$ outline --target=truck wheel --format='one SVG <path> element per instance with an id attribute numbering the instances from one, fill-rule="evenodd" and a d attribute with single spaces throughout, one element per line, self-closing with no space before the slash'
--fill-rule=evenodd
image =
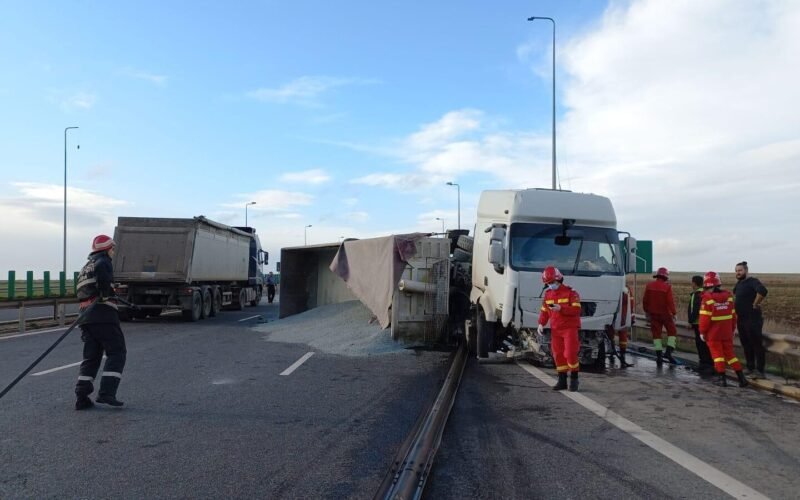
<path id="1" fill-rule="evenodd" d="M 469 318 L 465 320 L 465 334 L 467 345 L 468 351 L 471 356 L 477 356 L 477 333 L 475 323 L 473 319 Z"/>
<path id="2" fill-rule="evenodd" d="M 606 347 L 605 340 L 601 340 L 598 347 L 598 355 L 596 361 L 595 359 L 592 365 L 595 371 L 601 372 L 605 369 Z"/>
<path id="3" fill-rule="evenodd" d="M 471 262 L 472 258 L 472 254 L 460 248 L 456 248 L 453 253 L 452 260 L 458 262 Z"/>
<path id="4" fill-rule="evenodd" d="M 212 305 L 212 300 L 210 291 L 207 287 L 203 292 L 202 297 L 202 307 L 200 319 L 204 319 L 210 316 Z"/>
<path id="5" fill-rule="evenodd" d="M 194 291 L 192 297 L 192 304 L 190 309 L 182 311 L 182 315 L 184 320 L 194 322 L 199 320 L 201 315 L 202 309 L 202 299 L 200 294 L 198 291 Z"/>
<path id="6" fill-rule="evenodd" d="M 239 298 L 238 302 L 235 307 L 236 307 L 236 309 L 240 311 L 244 310 L 245 306 L 246 298 L 246 291 L 242 288 L 239 293 Z"/>
<path id="7" fill-rule="evenodd" d="M 211 309 L 209 313 L 209 317 L 215 317 L 222 308 L 222 301 L 220 289 L 215 287 L 213 290 L 212 294 Z"/>
<path id="8" fill-rule="evenodd" d="M 473 238 L 469 236 L 465 235 L 459 236 L 457 241 L 456 246 L 470 253 L 473 251 Z"/>
<path id="9" fill-rule="evenodd" d="M 252 306 L 257 306 L 260 302 L 262 298 L 262 291 L 261 287 L 259 287 L 256 292 L 256 296 L 255 300 L 251 301 L 250 304 Z"/>
<path id="10" fill-rule="evenodd" d="M 482 307 L 478 306 L 477 335 L 477 342 L 478 358 L 487 358 L 492 346 L 494 340 L 495 324 L 487 321 Z"/>

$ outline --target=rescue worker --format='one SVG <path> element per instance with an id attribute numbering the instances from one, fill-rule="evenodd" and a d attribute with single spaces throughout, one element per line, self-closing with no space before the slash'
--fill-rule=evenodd
<path id="1" fill-rule="evenodd" d="M 708 346 L 701 338 L 699 328 L 699 312 L 701 308 L 701 297 L 704 292 L 703 286 L 704 282 L 703 276 L 696 275 L 691 278 L 693 289 L 690 295 L 687 314 L 687 318 L 694 331 L 696 348 L 699 362 L 699 372 L 702 374 L 710 374 L 714 372 L 714 366 Z"/>
<path id="2" fill-rule="evenodd" d="M 658 366 L 662 365 L 664 357 L 671 363 L 677 363 L 672 354 L 676 346 L 676 328 L 675 324 L 676 308 L 671 285 L 668 281 L 670 276 L 667 268 L 661 266 L 653 276 L 654 280 L 647 284 L 643 297 L 643 308 L 650 325 L 653 342 L 657 357 L 656 361 Z M 666 356 L 663 352 L 662 335 L 662 328 L 667 330 L 667 343 Z"/>
<path id="3" fill-rule="evenodd" d="M 124 406 L 116 397 L 126 359 L 126 348 L 124 336 L 121 328 L 116 304 L 113 299 L 115 295 L 112 287 L 113 277 L 112 259 L 115 252 L 115 242 L 107 235 L 99 235 L 93 239 L 90 256 L 78 276 L 77 291 L 81 312 L 94 305 L 87 313 L 80 325 L 84 344 L 83 357 L 75 390 L 77 398 L 75 410 L 84 410 L 94 406 L 89 396 L 94 390 L 93 383 L 98 373 L 104 352 L 107 357 L 96 402 L 116 407 Z"/>
<path id="4" fill-rule="evenodd" d="M 733 290 L 738 318 L 738 328 L 740 339 L 745 355 L 748 374 L 752 377 L 757 375 L 761 378 L 765 378 L 765 358 L 766 354 L 763 342 L 763 319 L 761 304 L 766 297 L 768 292 L 767 288 L 755 277 L 748 276 L 748 265 L 745 260 L 736 265 L 735 270 L 737 281 Z"/>
<path id="5" fill-rule="evenodd" d="M 732 367 L 736 374 L 739 381 L 739 387 L 747 386 L 748 382 L 742 371 L 742 366 L 734 352 L 733 345 L 733 338 L 737 320 L 733 294 L 726 290 L 721 290 L 721 280 L 716 272 L 711 271 L 705 274 L 703 284 L 705 291 L 701 298 L 702 304 L 699 314 L 699 328 L 702 339 L 708 344 L 718 378 L 715 385 L 727 386 L 727 381 L 725 373 L 726 363 Z"/>
<path id="6" fill-rule="evenodd" d="M 266 282 L 267 288 L 267 293 L 268 303 L 273 303 L 276 291 L 275 279 L 273 273 L 274 272 L 269 272 L 267 278 Z"/>
<path id="7" fill-rule="evenodd" d="M 542 281 L 548 288 L 545 293 L 539 318 L 538 331 L 542 335 L 545 326 L 549 321 L 551 330 L 551 351 L 555 362 L 558 375 L 558 381 L 553 390 L 562 390 L 567 389 L 567 374 L 570 373 L 569 390 L 573 392 L 578 391 L 579 379 L 579 363 L 578 356 L 580 344 L 578 331 L 581 325 L 580 315 L 581 311 L 580 298 L 577 292 L 569 286 L 563 284 L 564 277 L 558 269 L 552 266 L 548 266 L 543 270 Z"/>

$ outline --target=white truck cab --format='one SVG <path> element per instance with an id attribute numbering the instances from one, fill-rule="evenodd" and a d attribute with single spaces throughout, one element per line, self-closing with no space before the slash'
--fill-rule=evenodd
<path id="1" fill-rule="evenodd" d="M 625 273 L 635 265 L 635 239 L 628 237 L 621 240 L 616 227 L 616 216 L 610 200 L 602 196 L 549 189 L 485 190 L 480 198 L 474 235 L 472 259 L 471 319 L 466 331 L 481 358 L 509 337 L 514 341 L 513 350 L 515 355 L 530 355 L 546 363 L 552 362 L 549 345 L 549 329 L 541 336 L 536 331 L 544 289 L 540 274 L 546 266 L 553 265 L 564 274 L 564 283 L 575 289 L 581 297 L 580 363 L 587 364 L 604 361 L 606 330 L 626 328 L 631 324 L 631 308 L 621 306 L 628 303 Z"/>

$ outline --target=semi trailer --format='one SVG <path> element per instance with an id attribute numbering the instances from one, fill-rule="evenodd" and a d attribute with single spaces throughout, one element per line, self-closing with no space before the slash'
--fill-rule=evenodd
<path id="1" fill-rule="evenodd" d="M 224 308 L 242 310 L 248 304 L 254 306 L 261 300 L 265 283 L 262 266 L 268 263 L 268 255 L 262 248 L 254 227 L 233 227 L 212 221 L 203 216 L 191 218 L 163 218 L 119 217 L 114 234 L 117 250 L 113 261 L 116 294 L 138 307 L 136 311 L 124 305 L 119 307 L 120 319 L 125 320 L 161 315 L 165 310 L 180 310 L 185 320 L 195 321 L 214 316 Z"/>

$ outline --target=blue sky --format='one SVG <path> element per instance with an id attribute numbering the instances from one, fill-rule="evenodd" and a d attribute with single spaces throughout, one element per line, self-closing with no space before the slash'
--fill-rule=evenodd
<path id="1" fill-rule="evenodd" d="M 800 9 L 790 1 L 754 2 L 734 13 L 724 1 L 639 1 L 623 2 L 577 1 L 437 2 L 143 2 L 120 4 L 97 2 L 5 2 L 0 23 L 0 151 L 0 206 L 7 215 L 0 223 L 0 269 L 60 269 L 61 249 L 64 127 L 71 126 L 69 156 L 69 267 L 78 270 L 94 233 L 111 233 L 117 216 L 209 217 L 230 224 L 244 224 L 244 203 L 255 199 L 248 216 L 276 261 L 281 247 L 303 244 L 303 227 L 310 223 L 309 244 L 442 227 L 437 216 L 456 226 L 456 191 L 444 182 L 461 183 L 462 226 L 470 228 L 481 189 L 550 186 L 551 24 L 525 21 L 531 15 L 552 16 L 558 23 L 557 53 L 559 160 L 562 187 L 611 196 L 622 229 L 654 242 L 657 262 L 681 270 L 727 269 L 746 258 L 755 272 L 800 272 L 784 225 L 767 222 L 776 207 L 799 208 L 791 192 L 800 185 L 795 165 L 800 156 L 797 110 L 797 61 Z M 695 224 L 698 200 L 706 200 L 710 224 Z M 754 249 L 741 242 L 750 238 L 769 242 L 769 248 Z"/>

